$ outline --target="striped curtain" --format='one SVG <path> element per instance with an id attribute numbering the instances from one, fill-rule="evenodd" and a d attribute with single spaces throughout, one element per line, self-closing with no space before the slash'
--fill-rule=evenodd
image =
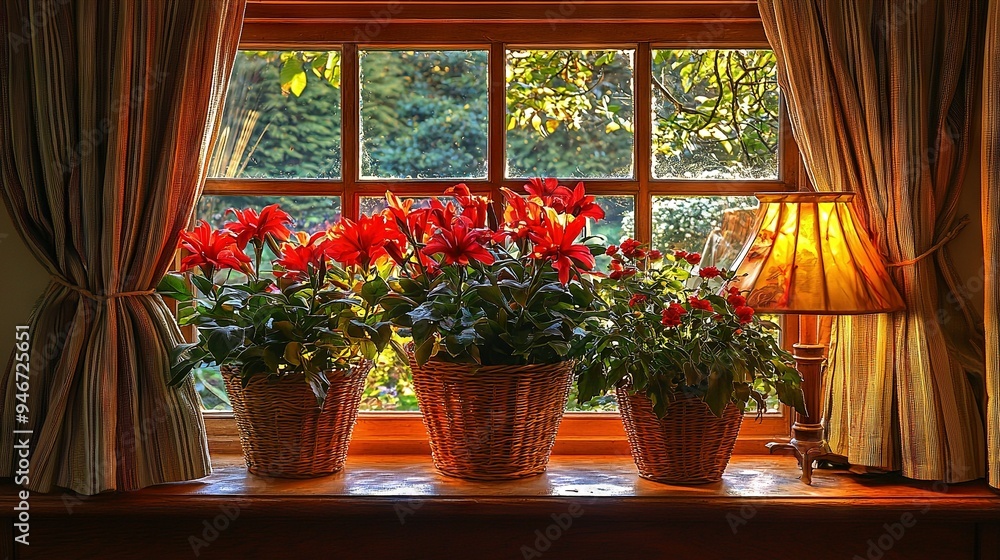
<path id="1" fill-rule="evenodd" d="M 53 278 L 30 315 L 30 383 L 26 409 L 17 407 L 23 387 L 11 360 L 0 382 L 3 429 L 0 433 L 0 476 L 11 476 L 18 465 L 13 446 L 30 432 L 30 489 L 45 492 L 58 485 L 86 495 L 204 477 L 211 472 L 204 425 L 193 384 L 168 389 L 168 352 L 182 337 L 169 309 L 153 289 L 172 261 L 179 232 L 190 220 L 202 186 L 226 85 L 236 52 L 246 0 L 109 0 L 78 2 L 61 0 L 0 0 L 0 181 L 0 193 L 23 240 Z"/>
<path id="2" fill-rule="evenodd" d="M 957 482 L 983 477 L 986 469 L 984 425 L 973 387 L 980 380 L 960 362 L 960 355 L 975 354 L 968 339 L 949 336 L 964 329 L 941 327 L 947 293 L 959 283 L 950 265 L 946 242 L 956 223 L 956 206 L 965 171 L 979 66 L 984 10 L 981 0 L 850 0 L 758 0 L 767 36 L 777 55 L 779 80 L 788 104 L 792 126 L 812 182 L 818 190 L 845 190 L 859 193 L 858 211 L 886 261 L 893 264 L 892 277 L 907 303 L 907 312 L 840 318 L 835 325 L 825 386 L 827 436 L 833 451 L 846 456 L 852 464 L 882 470 L 901 470 L 906 477 Z M 969 331 L 975 332 L 971 310 L 963 314 Z"/>
<path id="3" fill-rule="evenodd" d="M 985 284 L 986 381 L 989 469 L 990 486 L 1000 488 L 1000 277 L 1000 183 L 1000 0 L 991 0 L 987 24 L 983 105 L 984 109 L 982 173 L 983 181 L 982 204 L 984 213 L 983 228 L 985 259 Z"/>

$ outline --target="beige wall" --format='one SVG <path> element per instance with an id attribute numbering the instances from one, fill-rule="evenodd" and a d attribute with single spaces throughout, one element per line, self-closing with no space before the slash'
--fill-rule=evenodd
<path id="1" fill-rule="evenodd" d="M 4 206 L 0 202 L 0 263 L 5 264 L 0 275 L 0 293 L 2 297 L 0 307 L 0 357 L 5 365 L 13 343 L 15 326 L 26 324 L 33 304 L 47 283 L 48 276 L 26 248 L 17 234 Z"/>

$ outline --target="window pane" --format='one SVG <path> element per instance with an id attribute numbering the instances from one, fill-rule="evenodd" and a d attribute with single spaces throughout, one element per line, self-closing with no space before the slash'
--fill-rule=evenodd
<path id="1" fill-rule="evenodd" d="M 339 178 L 341 174 L 341 126 L 340 51 L 314 52 L 292 51 L 240 51 L 237 56 L 230 82 L 217 144 L 210 161 L 209 177 L 257 178 Z"/>
<path id="2" fill-rule="evenodd" d="M 746 242 L 753 234 L 757 201 L 756 197 L 672 197 L 658 196 L 653 198 L 652 247 L 663 250 L 673 249 L 703 253 L 703 266 L 731 267 Z"/>
<path id="3" fill-rule="evenodd" d="M 537 176 L 576 178 L 620 178 L 633 176 L 633 50 L 595 51 L 559 50 L 516 50 L 507 52 L 507 176 L 518 178 Z"/>
<path id="4" fill-rule="evenodd" d="M 386 349 L 378 358 L 367 379 L 360 406 L 360 410 L 371 411 L 383 411 L 406 412 L 419 410 L 413 386 L 412 373 L 408 362 L 398 359 L 395 353 L 390 349 Z M 412 338 L 404 338 L 394 335 L 398 343 L 405 345 L 412 342 Z"/>
<path id="5" fill-rule="evenodd" d="M 226 223 L 236 220 L 232 214 L 226 215 L 228 208 L 252 208 L 258 211 L 269 204 L 277 204 L 292 217 L 294 223 L 292 229 L 312 233 L 328 228 L 341 218 L 341 197 L 309 196 L 290 197 L 274 196 L 237 196 L 205 195 L 200 198 L 197 211 L 197 219 L 206 220 L 213 228 L 222 228 Z"/>
<path id="6" fill-rule="evenodd" d="M 488 110 L 488 51 L 361 51 L 360 56 L 361 86 L 361 173 L 364 178 L 398 179 L 465 178 L 486 178 L 487 168 Z"/>
<path id="7" fill-rule="evenodd" d="M 653 50 L 653 172 L 655 178 L 711 179 L 774 179 L 778 177 L 779 100 L 774 53 L 768 50 Z"/>
<path id="8" fill-rule="evenodd" d="M 585 235 L 600 235 L 610 244 L 619 244 L 623 239 L 634 237 L 635 211 L 635 199 L 631 196 L 597 196 L 596 201 L 606 213 L 605 219 L 599 222 L 589 221 Z M 596 271 L 606 271 L 612 259 L 606 255 L 601 255 L 596 258 L 597 263 Z"/>

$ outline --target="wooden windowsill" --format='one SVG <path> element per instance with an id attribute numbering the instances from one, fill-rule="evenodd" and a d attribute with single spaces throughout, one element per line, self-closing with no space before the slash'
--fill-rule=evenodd
<path id="1" fill-rule="evenodd" d="M 213 475 L 198 481 L 162 485 L 135 492 L 87 497 L 65 493 L 31 494 L 32 515 L 114 516 L 205 515 L 236 504 L 242 513 L 273 516 L 322 515 L 372 515 L 398 513 L 399 503 L 426 514 L 497 515 L 530 515 L 556 511 L 560 502 L 577 502 L 595 512 L 612 516 L 642 510 L 659 514 L 680 513 L 686 518 L 713 516 L 752 505 L 754 517 L 786 519 L 807 515 L 832 520 L 846 520 L 873 513 L 888 518 L 910 511 L 924 512 L 923 517 L 973 521 L 1000 519 L 1000 496 L 982 481 L 948 485 L 906 480 L 894 475 L 862 476 L 839 470 L 818 470 L 812 487 L 799 482 L 797 464 L 788 457 L 735 456 L 721 483 L 692 486 L 663 485 L 639 478 L 630 456 L 554 456 L 545 475 L 508 482 L 470 482 L 438 475 L 428 456 L 351 456 L 344 471 L 327 477 L 303 480 L 271 479 L 248 474 L 240 455 L 215 456 Z M 8 481 L 0 485 L 0 511 L 10 511 L 14 504 L 15 487 Z"/>
<path id="2" fill-rule="evenodd" d="M 30 495 L 31 545 L 11 548 L 15 487 L 9 482 L 0 483 L 0 514 L 0 554 L 24 560 L 59 558 L 308 558 L 379 559 L 474 558 L 478 560 L 592 558 L 814 559 L 875 558 L 882 560 L 1000 560 L 1000 497 L 981 482 L 947 485 L 907 481 L 897 476 L 864 477 L 834 470 L 819 470 L 811 487 L 797 481 L 797 464 L 788 457 L 735 456 L 722 482 L 691 487 L 663 485 L 640 479 L 629 456 L 554 455 L 545 475 L 515 481 L 483 483 L 463 481 L 438 475 L 427 455 L 351 455 L 342 473 L 310 480 L 271 480 L 248 474 L 239 455 L 215 455 L 215 473 L 200 481 L 161 485 L 135 492 L 88 497 L 60 492 Z"/>

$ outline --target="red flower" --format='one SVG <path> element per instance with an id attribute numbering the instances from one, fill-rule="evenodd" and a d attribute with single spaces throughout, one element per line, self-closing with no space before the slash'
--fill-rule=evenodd
<path id="1" fill-rule="evenodd" d="M 640 249 L 636 249 L 633 255 L 633 257 L 637 260 L 641 260 L 645 258 L 647 254 L 644 250 Z"/>
<path id="2" fill-rule="evenodd" d="M 395 241 L 389 241 L 384 244 L 384 249 L 389 256 L 396 263 L 401 266 L 406 263 L 406 256 L 403 247 L 403 245 Z"/>
<path id="3" fill-rule="evenodd" d="M 429 226 L 429 215 L 432 208 L 425 208 L 413 209 L 414 199 L 400 199 L 390 192 L 386 192 L 387 208 L 383 213 L 395 223 L 399 233 L 407 233 L 420 243 L 426 242 L 432 232 L 433 228 Z M 436 199 L 432 199 L 432 205 L 443 208 Z"/>
<path id="4" fill-rule="evenodd" d="M 578 182 L 574 190 L 562 185 L 554 178 L 532 178 L 524 187 L 525 191 L 541 205 L 552 208 L 559 214 L 569 214 L 575 217 L 581 217 L 599 220 L 605 218 L 605 212 L 596 202 L 596 197 L 587 195 L 583 182 Z"/>
<path id="5" fill-rule="evenodd" d="M 618 251 L 618 247 L 614 245 L 609 245 L 611 246 L 608 246 L 605 252 L 606 255 L 611 256 L 615 255 Z"/>
<path id="6" fill-rule="evenodd" d="M 242 251 L 250 241 L 254 241 L 257 246 L 261 246 L 267 235 L 271 235 L 278 241 L 286 241 L 291 233 L 286 226 L 292 223 L 292 218 L 275 203 L 264 207 L 259 214 L 254 210 L 250 208 L 239 210 L 231 208 L 227 210 L 226 214 L 233 213 L 238 221 L 226 223 L 225 228 L 233 232 L 237 237 L 237 244 Z"/>
<path id="7" fill-rule="evenodd" d="M 705 299 L 698 298 L 697 296 L 690 296 L 688 300 L 693 310 L 694 309 L 698 309 L 711 312 L 715 312 L 711 302 Z"/>
<path id="8" fill-rule="evenodd" d="M 630 299 L 628 303 L 628 307 L 634 307 L 643 303 L 647 300 L 647 296 L 643 294 L 634 294 Z"/>
<path id="9" fill-rule="evenodd" d="M 720 276 L 721 272 L 717 267 L 711 266 L 700 269 L 699 274 L 700 277 L 708 279 L 713 278 Z"/>
<path id="10" fill-rule="evenodd" d="M 636 274 L 638 270 L 633 267 L 625 268 L 619 260 L 613 260 L 609 266 L 609 270 L 611 270 L 610 279 L 617 280 L 627 278 Z"/>
<path id="11" fill-rule="evenodd" d="M 575 188 L 571 191 L 567 188 L 564 195 L 556 195 L 551 198 L 550 204 L 557 212 L 570 214 L 575 217 L 591 218 L 597 221 L 605 218 L 605 212 L 596 202 L 596 197 L 592 196 L 586 195 L 584 183 L 579 181 Z"/>
<path id="12" fill-rule="evenodd" d="M 641 244 L 640 242 L 630 238 L 625 241 L 621 243 L 621 250 L 623 254 L 627 257 L 634 257 Z"/>
<path id="13" fill-rule="evenodd" d="M 751 322 L 753 318 L 754 314 L 754 310 L 750 307 L 744 305 L 734 308 L 734 314 L 738 317 L 740 324 L 747 324 Z"/>
<path id="14" fill-rule="evenodd" d="M 672 302 L 668 307 L 662 310 L 661 315 L 661 322 L 664 326 L 673 327 L 679 326 L 681 323 L 681 316 L 687 313 L 685 308 L 676 302 Z"/>
<path id="15" fill-rule="evenodd" d="M 738 286 L 730 286 L 725 290 L 731 295 L 740 295 L 741 291 Z"/>
<path id="16" fill-rule="evenodd" d="M 596 264 L 595 259 L 590 250 L 586 245 L 575 243 L 586 224 L 586 220 L 581 218 L 567 218 L 567 223 L 563 225 L 554 210 L 550 210 L 548 216 L 541 226 L 533 229 L 529 232 L 530 239 L 535 244 L 533 256 L 537 259 L 546 259 L 551 261 L 553 266 L 558 272 L 560 282 L 567 284 L 570 278 L 570 273 L 573 268 L 577 268 L 590 271 Z"/>
<path id="17" fill-rule="evenodd" d="M 553 206 L 552 202 L 554 197 L 558 197 L 564 199 L 571 195 L 568 188 L 559 184 L 558 180 L 554 178 L 531 178 L 528 183 L 523 186 L 524 190 L 530 195 L 539 198 L 545 206 Z"/>
<path id="18" fill-rule="evenodd" d="M 747 305 L 746 304 L 746 298 L 738 293 L 734 294 L 730 293 L 731 294 L 727 297 L 727 301 L 733 308 Z"/>
<path id="19" fill-rule="evenodd" d="M 406 242 L 403 236 L 389 222 L 385 214 L 379 213 L 371 216 L 362 215 L 357 222 L 344 218 L 330 229 L 330 240 L 326 248 L 329 257 L 346 266 L 360 266 L 367 268 L 380 258 L 388 254 L 385 249 L 386 243 L 393 242 L 400 246 Z"/>
<path id="20" fill-rule="evenodd" d="M 201 220 L 192 232 L 184 231 L 180 233 L 179 247 L 190 253 L 182 259 L 181 266 L 182 273 L 198 266 L 207 277 L 212 277 L 215 271 L 226 269 L 246 270 L 251 260 L 238 246 L 236 236 L 228 230 L 212 230 L 207 222 Z"/>
<path id="21" fill-rule="evenodd" d="M 504 194 L 506 205 L 503 216 L 504 222 L 501 231 L 496 234 L 495 239 L 501 241 L 510 238 L 519 240 L 527 238 L 530 230 L 541 225 L 543 210 L 542 206 L 535 202 L 524 198 L 507 188 L 502 186 L 501 190 Z"/>
<path id="22" fill-rule="evenodd" d="M 446 189 L 445 194 L 452 196 L 462 207 L 461 216 L 469 222 L 471 227 L 479 229 L 488 227 L 488 213 L 492 201 L 488 197 L 475 195 L 472 195 L 466 184 L 462 183 Z"/>
<path id="23" fill-rule="evenodd" d="M 685 259 L 688 255 L 689 254 L 685 251 L 681 250 L 677 250 L 673 252 L 674 256 L 678 259 Z"/>
<path id="24" fill-rule="evenodd" d="M 459 264 L 465 266 L 469 265 L 472 261 L 477 261 L 487 265 L 492 264 L 496 258 L 482 245 L 483 241 L 489 237 L 489 231 L 478 229 L 471 229 L 468 222 L 460 218 L 453 220 L 450 228 L 440 228 L 423 249 L 423 253 L 428 256 L 440 253 L 444 256 L 444 264 Z"/>
<path id="25" fill-rule="evenodd" d="M 414 202 L 412 199 L 400 199 L 391 192 L 386 191 L 387 206 L 386 211 L 398 222 L 402 224 L 408 224 Z"/>
<path id="26" fill-rule="evenodd" d="M 700 253 L 694 252 L 696 253 L 689 253 L 685 254 L 685 259 L 688 263 L 692 265 L 698 265 L 701 261 L 701 257 Z"/>
<path id="27" fill-rule="evenodd" d="M 282 245 L 279 257 L 272 263 L 277 266 L 273 274 L 279 278 L 286 278 L 297 281 L 303 281 L 309 279 L 315 272 L 319 270 L 326 259 L 330 240 L 325 231 L 321 231 L 310 235 L 304 232 L 299 232 L 294 235 L 296 243 L 286 243 Z"/>
<path id="28" fill-rule="evenodd" d="M 660 251 L 656 250 L 651 250 L 648 254 L 650 261 L 655 262 L 662 260 L 663 255 Z"/>

